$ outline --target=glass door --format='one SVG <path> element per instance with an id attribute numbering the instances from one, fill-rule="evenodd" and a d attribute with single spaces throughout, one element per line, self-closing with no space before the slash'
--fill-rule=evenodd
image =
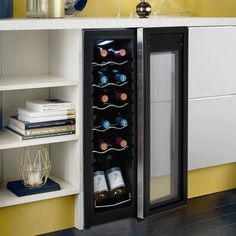
<path id="1" fill-rule="evenodd" d="M 177 199 L 178 197 L 179 176 L 178 169 L 179 158 L 178 153 L 178 142 L 177 144 L 179 130 L 178 123 L 178 97 L 179 99 L 178 90 L 178 67 L 179 63 L 178 52 L 151 52 L 150 55 L 150 131 L 150 202 L 152 206 L 172 199 Z"/>
<path id="2" fill-rule="evenodd" d="M 170 209 L 185 203 L 187 198 L 186 184 L 187 172 L 187 102 L 187 29 L 183 28 L 164 28 L 162 29 L 147 29 L 142 31 L 143 35 L 143 47 L 141 51 L 143 52 L 143 76 L 139 76 L 138 80 L 143 82 L 138 82 L 138 93 L 143 92 L 143 101 L 139 102 L 139 109 L 143 109 L 143 116 L 138 119 L 143 119 L 143 131 L 142 133 L 143 151 L 139 153 L 139 163 L 143 164 L 143 212 L 143 216 L 152 214 L 166 209 Z"/>

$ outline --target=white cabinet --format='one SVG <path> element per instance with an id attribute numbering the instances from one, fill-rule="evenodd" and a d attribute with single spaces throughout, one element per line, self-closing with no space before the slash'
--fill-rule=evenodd
<path id="1" fill-rule="evenodd" d="M 189 29 L 189 98 L 197 98 L 230 94 L 236 94 L 236 42 L 236 26 L 234 27 L 193 27 Z"/>
<path id="2" fill-rule="evenodd" d="M 81 54 L 82 50 L 82 30 L 29 30 L 19 31 L 0 31 L 0 95 L 0 126 L 3 127 L 8 124 L 8 117 L 16 113 L 18 107 L 25 107 L 25 100 L 56 98 L 74 102 L 76 109 L 76 133 L 71 135 L 44 138 L 21 141 L 17 136 L 0 129 L 0 181 L 3 180 L 0 186 L 0 207 L 5 207 L 42 200 L 72 195 L 76 197 L 75 218 L 75 226 L 83 229 L 83 158 L 82 154 L 83 148 L 80 138 L 80 133 L 82 133 L 82 106 L 83 102 L 82 65 Z M 7 181 L 20 179 L 19 167 L 22 156 L 23 148 L 36 145 L 48 145 L 52 168 L 50 177 L 62 186 L 60 191 L 37 194 L 24 197 L 17 197 L 11 192 L 7 190 L 6 185 Z"/>
<path id="3" fill-rule="evenodd" d="M 236 137 L 236 94 L 236 66 L 236 26 L 234 27 L 194 27 L 189 29 L 189 111 L 188 150 L 189 170 L 236 162 L 236 147 L 235 143 Z"/>
<path id="4" fill-rule="evenodd" d="M 193 100 L 189 102 L 189 132 L 188 136 L 189 164 L 189 169 L 195 169 L 229 163 L 236 161 L 236 96 L 224 96 L 226 97 L 213 98 L 215 99 L 208 98 L 210 99 Z"/>

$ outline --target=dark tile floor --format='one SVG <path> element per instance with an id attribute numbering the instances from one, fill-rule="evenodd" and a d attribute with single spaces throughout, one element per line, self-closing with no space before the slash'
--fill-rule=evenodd
<path id="1" fill-rule="evenodd" d="M 154 216 L 148 217 L 144 220 L 130 219 L 125 219 L 97 226 L 95 226 L 83 231 L 79 231 L 74 228 L 43 235 L 46 236 L 236 236 L 236 189 L 189 200 L 189 202 L 187 206 Z"/>

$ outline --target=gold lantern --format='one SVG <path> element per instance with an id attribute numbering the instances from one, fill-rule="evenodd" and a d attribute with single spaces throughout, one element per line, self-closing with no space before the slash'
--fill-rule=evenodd
<path id="1" fill-rule="evenodd" d="M 20 171 L 23 184 L 27 187 L 38 187 L 43 185 L 46 184 L 51 168 L 51 164 L 48 151 L 48 147 L 42 146 L 30 147 L 24 148 L 23 156 L 22 157 Z"/>

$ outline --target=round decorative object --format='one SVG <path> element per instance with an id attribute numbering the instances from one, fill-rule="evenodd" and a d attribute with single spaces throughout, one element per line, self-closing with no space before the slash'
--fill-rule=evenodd
<path id="1" fill-rule="evenodd" d="M 43 185 L 46 184 L 51 168 L 51 163 L 49 157 L 48 149 L 45 147 L 32 147 L 28 148 L 25 148 L 23 153 L 23 157 L 22 157 L 20 170 L 23 183 L 26 187 L 38 187 Z"/>
<path id="2" fill-rule="evenodd" d="M 77 11 L 82 11 L 87 3 L 87 0 L 77 0 L 74 6 Z"/>
<path id="3" fill-rule="evenodd" d="M 65 0 L 65 14 L 68 15 L 72 15 L 77 11 L 82 11 L 85 6 L 87 2 L 87 0 Z"/>
<path id="4" fill-rule="evenodd" d="M 139 17 L 142 18 L 148 18 L 149 14 L 150 16 L 151 10 L 151 6 L 150 4 L 145 1 L 147 0 L 142 0 L 138 5 L 137 3 L 136 10 L 136 11 Z"/>

